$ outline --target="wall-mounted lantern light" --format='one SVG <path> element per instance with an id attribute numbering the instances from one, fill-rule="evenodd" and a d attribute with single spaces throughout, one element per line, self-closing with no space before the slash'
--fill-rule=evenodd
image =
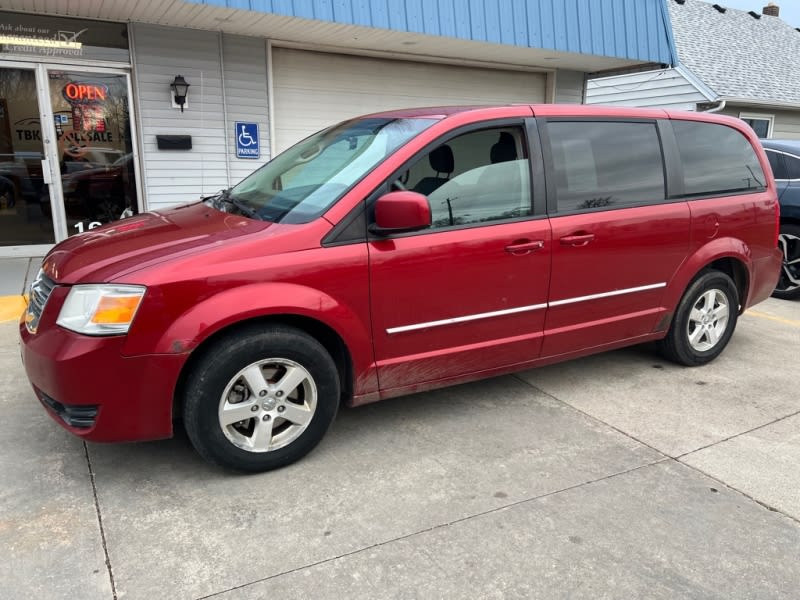
<path id="1" fill-rule="evenodd" d="M 182 75 L 177 75 L 170 85 L 174 104 L 180 107 L 182 113 L 184 108 L 187 103 L 186 99 L 188 94 L 188 89 L 191 85 L 186 82 Z"/>

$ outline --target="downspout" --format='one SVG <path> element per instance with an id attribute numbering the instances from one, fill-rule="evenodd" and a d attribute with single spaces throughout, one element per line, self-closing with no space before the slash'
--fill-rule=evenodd
<path id="1" fill-rule="evenodd" d="M 717 105 L 713 108 L 708 109 L 702 112 L 709 113 L 715 113 L 724 110 L 726 106 L 726 100 L 720 100 Z"/>

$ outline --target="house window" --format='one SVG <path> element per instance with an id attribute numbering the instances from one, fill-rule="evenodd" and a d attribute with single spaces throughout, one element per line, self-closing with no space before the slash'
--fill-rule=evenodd
<path id="1" fill-rule="evenodd" d="M 739 118 L 747 123 L 755 132 L 759 138 L 771 138 L 773 132 L 774 116 L 772 115 L 747 113 L 740 113 Z"/>

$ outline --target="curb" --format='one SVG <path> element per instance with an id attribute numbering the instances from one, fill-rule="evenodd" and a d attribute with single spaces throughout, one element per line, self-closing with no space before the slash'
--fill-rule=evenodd
<path id="1" fill-rule="evenodd" d="M 13 296 L 0 296 L 0 323 L 11 321 L 18 321 L 20 317 L 27 305 L 25 297 L 20 295 L 15 295 Z"/>

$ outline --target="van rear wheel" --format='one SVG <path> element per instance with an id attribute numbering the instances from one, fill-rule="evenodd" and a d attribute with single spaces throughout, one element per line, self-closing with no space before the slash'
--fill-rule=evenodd
<path id="1" fill-rule="evenodd" d="M 201 356 L 188 375 L 183 399 L 185 428 L 192 443 L 200 455 L 210 462 L 230 469 L 247 472 L 267 471 L 287 465 L 303 457 L 319 443 L 333 420 L 338 408 L 340 387 L 337 369 L 331 357 L 318 341 L 302 331 L 281 325 L 251 327 L 220 339 Z"/>
<path id="2" fill-rule="evenodd" d="M 705 364 L 715 359 L 726 347 L 735 329 L 739 310 L 739 300 L 737 288 L 729 276 L 721 271 L 712 270 L 703 272 L 689 285 L 678 307 L 666 337 L 658 343 L 659 350 L 665 358 L 682 365 L 697 366 Z"/>

